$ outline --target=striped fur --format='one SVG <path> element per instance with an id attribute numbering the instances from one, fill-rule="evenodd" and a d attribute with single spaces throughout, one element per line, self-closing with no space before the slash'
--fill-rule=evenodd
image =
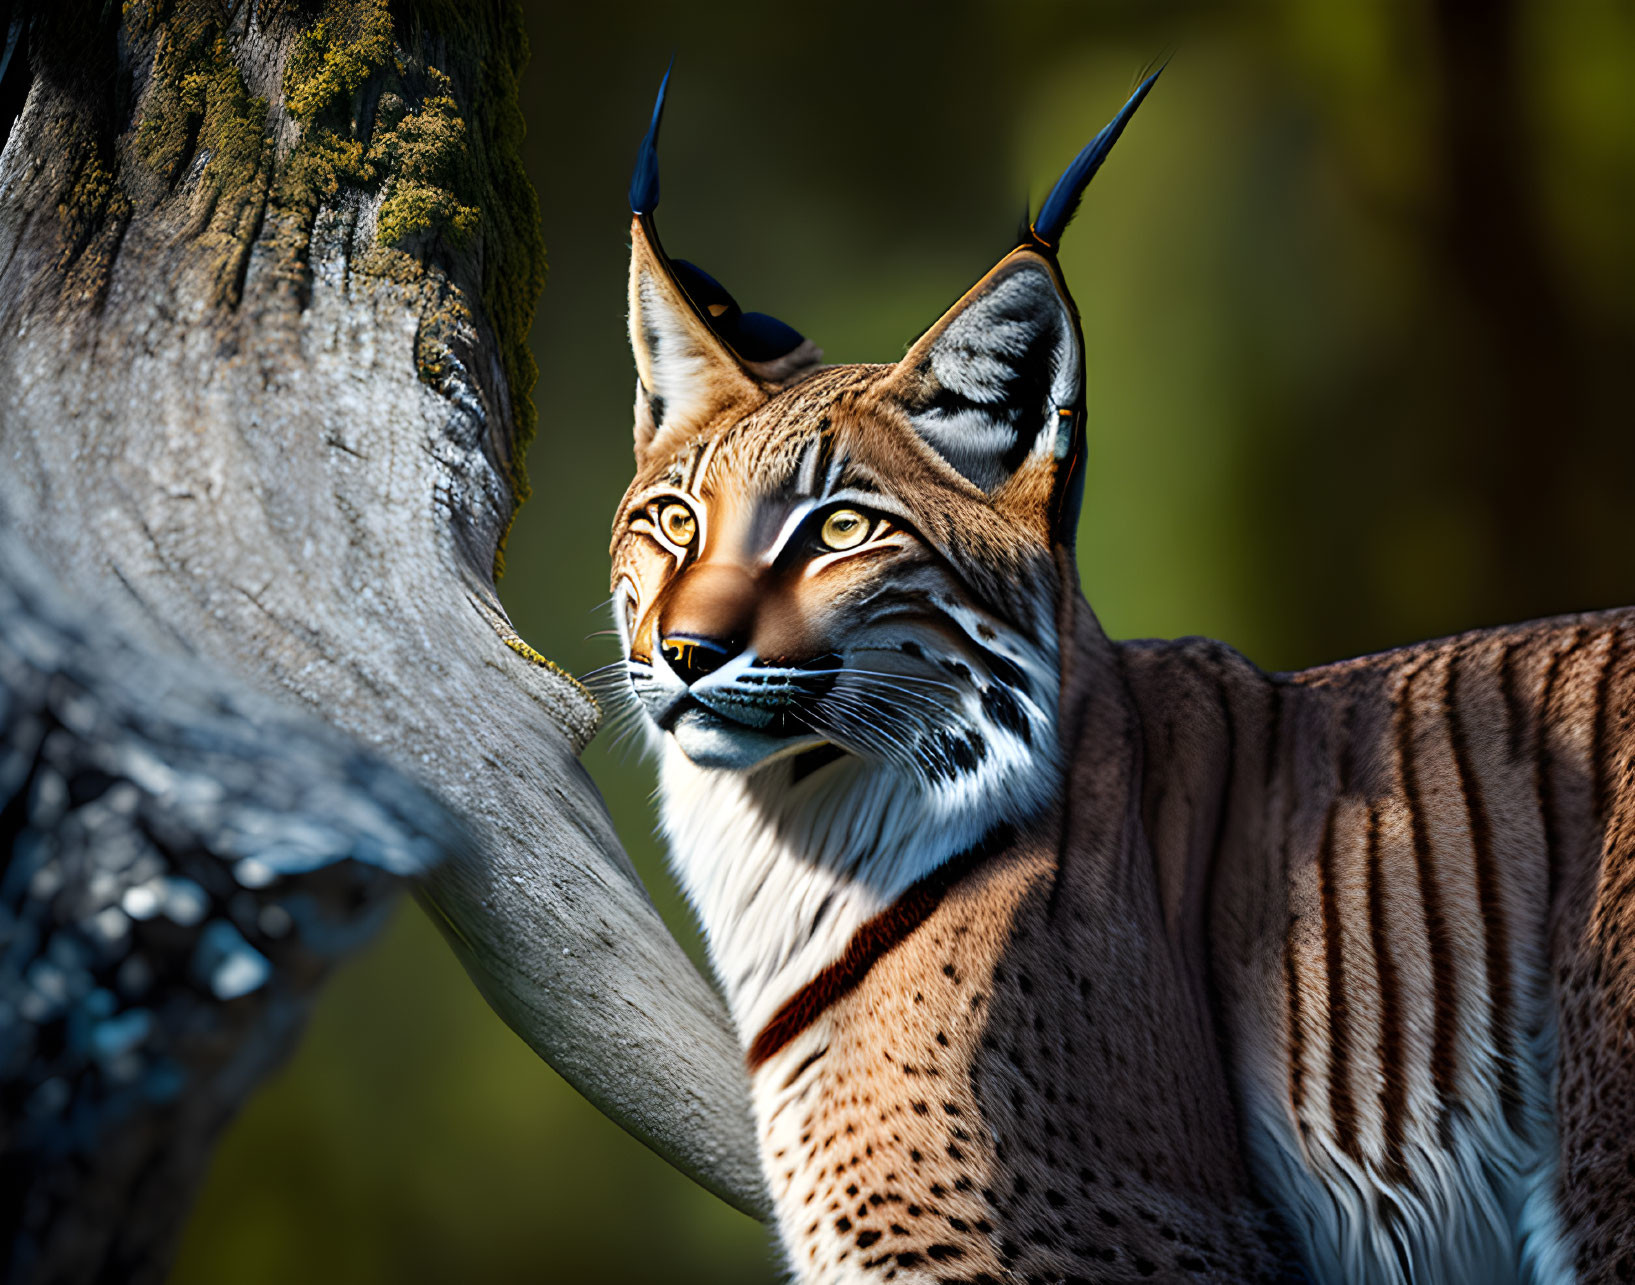
<path id="1" fill-rule="evenodd" d="M 1566 888 L 1584 889 L 1598 863 L 1608 787 L 1609 713 L 1632 672 L 1621 662 L 1635 618 L 1618 613 L 1480 633 L 1289 676 L 1265 677 L 1214 644 L 1135 648 L 1126 662 L 1147 726 L 1173 727 L 1178 703 L 1231 729 L 1211 774 L 1222 782 L 1207 927 L 1216 1000 L 1254 1172 L 1289 1224 L 1315 1279 L 1372 1281 L 1563 1280 L 1573 1277 L 1571 1223 L 1562 1213 L 1558 1135 L 1598 1124 L 1563 1112 L 1554 1090 L 1562 998 L 1550 978 L 1581 947 L 1580 917 L 1568 911 Z M 1176 702 L 1177 651 L 1195 668 L 1190 701 Z M 1604 1264 L 1580 1252 L 1578 1268 L 1592 1278 Z M 1198 764 L 1176 765 L 1195 781 Z"/>
<path id="2" fill-rule="evenodd" d="M 799 1281 L 1006 1282 L 1049 1281 L 1592 1282 L 1635 1274 L 1635 984 L 1628 946 L 1635 843 L 1635 611 L 1493 629 L 1290 675 L 1267 675 L 1212 641 L 1112 643 L 1080 594 L 1070 546 L 1083 402 L 1077 317 L 1048 255 L 1015 251 L 896 365 L 756 369 L 710 333 L 638 218 L 633 230 L 632 341 L 638 354 L 637 473 L 614 525 L 614 592 L 625 657 L 614 677 L 661 764 L 662 824 L 745 1047 L 781 1243 Z M 867 534 L 828 542 L 829 517 L 849 512 Z"/>

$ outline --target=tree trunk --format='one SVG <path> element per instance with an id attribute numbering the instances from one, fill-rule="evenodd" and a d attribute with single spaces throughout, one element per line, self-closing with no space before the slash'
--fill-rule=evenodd
<path id="1" fill-rule="evenodd" d="M 465 821 L 471 839 L 421 886 L 421 897 L 490 1003 L 525 1040 L 601 1109 L 708 1188 L 750 1212 L 764 1211 L 739 1052 L 719 1000 L 662 926 L 576 756 L 597 725 L 593 699 L 515 636 L 495 595 L 492 573 L 522 488 L 522 451 L 532 426 L 527 331 L 544 270 L 534 199 L 520 168 L 515 80 L 527 52 L 519 16 L 510 5 L 158 1 L 27 7 L 0 104 L 17 112 L 0 163 L 0 509 L 58 583 L 109 631 L 214 667 L 334 725 L 415 780 Z"/>
<path id="2" fill-rule="evenodd" d="M 421 789 L 321 721 L 268 699 L 208 662 L 157 655 L 70 603 L 14 539 L 0 540 L 0 1247 L 0 1280 L 157 1282 L 217 1135 L 251 1088 L 289 1053 L 332 961 L 373 935 L 399 882 L 462 848 L 457 828 Z"/>

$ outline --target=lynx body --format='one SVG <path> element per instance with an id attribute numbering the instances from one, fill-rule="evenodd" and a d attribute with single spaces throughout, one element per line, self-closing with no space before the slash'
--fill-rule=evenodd
<path id="1" fill-rule="evenodd" d="M 1635 616 L 1620 612 L 1490 631 L 1293 675 L 1266 676 L 1219 643 L 1112 643 L 1081 596 L 1071 553 L 1084 444 L 1081 335 L 1053 251 L 1073 204 L 1150 81 L 1053 191 L 1028 237 L 894 365 L 829 367 L 788 327 L 741 311 L 710 277 L 663 254 L 654 232 L 656 115 L 632 192 L 631 334 L 637 362 L 636 475 L 615 522 L 613 583 L 627 679 L 660 760 L 663 827 L 745 1046 L 768 1183 L 788 1264 L 802 1282 L 1051 1282 L 1161 1279 L 1422 1282 L 1616 1280 L 1635 1263 L 1630 963 L 1624 950 L 1635 804 L 1630 753 Z"/>

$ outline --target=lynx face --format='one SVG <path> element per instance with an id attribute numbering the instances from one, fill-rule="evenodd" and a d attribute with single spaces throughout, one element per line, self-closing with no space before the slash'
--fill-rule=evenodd
<path id="1" fill-rule="evenodd" d="M 630 686 L 653 730 L 699 768 L 747 771 L 788 759 L 789 786 L 846 758 L 893 774 L 955 809 L 999 796 L 1036 796 L 1053 778 L 1057 668 L 1052 519 L 1079 398 L 1076 324 L 1047 262 L 1024 251 L 1010 256 L 897 365 L 800 369 L 781 380 L 766 379 L 714 337 L 636 221 L 631 328 L 638 363 L 637 474 L 614 525 L 613 591 Z"/>
<path id="2" fill-rule="evenodd" d="M 911 778 L 934 794 L 981 795 L 1006 786 L 1053 737 L 1056 666 L 1050 560 L 1046 548 L 1006 523 L 988 499 L 914 445 L 870 390 L 883 372 L 865 367 L 823 371 L 774 396 L 738 423 L 658 453 L 625 498 L 615 546 L 615 595 L 632 689 L 651 723 L 699 767 L 748 769 L 786 755 L 800 777 L 848 754 Z"/>

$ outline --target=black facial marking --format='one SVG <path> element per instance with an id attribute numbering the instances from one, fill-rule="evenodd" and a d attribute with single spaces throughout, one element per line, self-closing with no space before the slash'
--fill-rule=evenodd
<path id="1" fill-rule="evenodd" d="M 978 733 L 973 731 L 964 736 L 958 736 L 944 729 L 940 729 L 920 740 L 926 770 L 935 778 L 950 781 L 962 774 L 974 771 L 988 753 L 987 741 Z"/>
<path id="2" fill-rule="evenodd" d="M 1014 663 L 991 649 L 983 648 L 980 652 L 980 657 L 983 664 L 993 676 L 999 682 L 1023 694 L 1030 694 L 1030 687 L 1023 673 Z"/>
<path id="3" fill-rule="evenodd" d="M 843 671 L 843 659 L 836 653 L 829 653 L 822 656 L 795 664 L 789 667 L 800 671 L 799 685 L 802 692 L 810 696 L 821 696 L 827 694 L 834 687 L 836 680 Z"/>
<path id="4" fill-rule="evenodd" d="M 813 473 L 813 482 L 814 494 L 820 493 L 833 463 L 833 439 L 830 434 L 831 421 L 829 415 L 824 415 L 816 426 L 817 442 Z"/>
<path id="5" fill-rule="evenodd" d="M 795 785 L 813 773 L 845 756 L 846 752 L 831 744 L 824 744 L 796 755 L 792 761 L 790 785 Z"/>
<path id="6" fill-rule="evenodd" d="M 794 511 L 797 499 L 791 483 L 790 492 L 765 497 L 757 505 L 753 513 L 748 539 L 754 547 L 766 548 L 773 544 Z M 787 571 L 812 553 L 815 545 L 814 526 L 810 516 L 780 548 L 776 566 L 783 571 Z M 815 484 L 821 488 L 821 473 Z"/>
<path id="7" fill-rule="evenodd" d="M 1021 705 L 1006 687 L 996 685 L 985 688 L 981 695 L 981 705 L 986 715 L 998 726 L 1013 733 L 1026 745 L 1031 745 L 1031 731 Z"/>
<path id="8" fill-rule="evenodd" d="M 832 890 L 822 901 L 813 916 L 808 931 L 808 937 L 815 936 L 822 922 L 833 905 L 834 894 Z"/>
<path id="9" fill-rule="evenodd" d="M 929 775 L 936 779 L 949 780 L 954 775 L 951 754 L 944 748 L 945 744 L 951 744 L 952 738 L 944 731 L 920 738 L 923 764 Z"/>

